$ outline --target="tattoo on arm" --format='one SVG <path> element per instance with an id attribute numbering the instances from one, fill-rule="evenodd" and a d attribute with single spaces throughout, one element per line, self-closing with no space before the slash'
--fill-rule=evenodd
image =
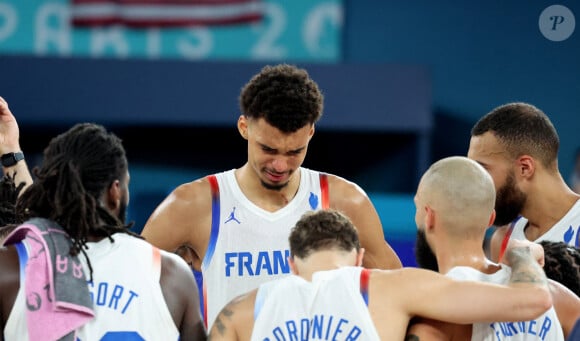
<path id="1" fill-rule="evenodd" d="M 225 306 L 217 317 L 214 323 L 215 326 L 220 335 L 224 335 L 226 331 L 226 326 L 222 320 L 222 318 L 225 318 L 230 319 L 233 314 L 233 310 L 230 310 L 227 305 L 226 308 Z"/>
<path id="2" fill-rule="evenodd" d="M 542 268 L 532 256 L 531 256 L 529 248 L 525 247 L 518 247 L 516 248 L 510 249 L 506 256 L 512 269 L 512 274 L 510 280 L 511 283 L 538 283 L 547 285 L 547 281 Z"/>

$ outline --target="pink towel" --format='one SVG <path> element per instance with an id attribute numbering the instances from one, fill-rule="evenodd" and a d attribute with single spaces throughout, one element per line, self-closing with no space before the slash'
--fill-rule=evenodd
<path id="1" fill-rule="evenodd" d="M 25 271 L 25 290 L 27 305 L 27 320 L 29 340 L 74 340 L 76 330 L 94 317 L 93 306 L 84 272 L 78 257 L 70 256 L 69 252 L 71 244 L 69 237 L 59 225 L 54 222 L 40 218 L 33 218 L 16 228 L 6 239 L 4 244 L 10 244 L 25 240 L 29 248 L 29 256 Z"/>

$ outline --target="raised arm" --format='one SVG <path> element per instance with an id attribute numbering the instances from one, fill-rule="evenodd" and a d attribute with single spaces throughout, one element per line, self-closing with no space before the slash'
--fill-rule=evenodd
<path id="1" fill-rule="evenodd" d="M 398 269 L 403 266 L 398 256 L 385 239 L 383 230 L 380 218 L 372 202 L 364 190 L 354 183 L 333 175 L 329 175 L 329 186 L 330 204 L 331 208 L 336 209 L 347 215 L 357 228 L 361 244 L 365 249 L 365 256 L 363 260 L 363 266 L 371 269 L 375 268 L 382 269 Z"/>
<path id="2" fill-rule="evenodd" d="M 9 109 L 8 104 L 4 98 L 0 97 L 0 155 L 10 155 L 10 153 L 18 153 L 22 152 L 19 142 L 19 128 L 16 119 Z M 17 187 L 21 182 L 25 182 L 25 186 L 20 193 L 22 193 L 33 181 L 26 161 L 24 159 L 14 163 L 14 165 L 7 167 L 3 167 L 3 173 L 11 176 L 16 173 L 14 180 Z"/>

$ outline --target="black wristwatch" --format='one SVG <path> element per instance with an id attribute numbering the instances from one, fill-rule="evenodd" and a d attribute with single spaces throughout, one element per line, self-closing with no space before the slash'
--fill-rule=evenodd
<path id="1" fill-rule="evenodd" d="M 4 154 L 0 157 L 3 168 L 4 167 L 10 167 L 14 166 L 17 162 L 23 160 L 25 155 L 21 152 L 13 152 Z"/>

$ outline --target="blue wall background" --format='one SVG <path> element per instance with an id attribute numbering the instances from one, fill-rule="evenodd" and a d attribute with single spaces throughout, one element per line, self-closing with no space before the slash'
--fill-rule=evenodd
<path id="1" fill-rule="evenodd" d="M 450 153 L 467 153 L 469 131 L 455 132 L 453 128 L 470 127 L 478 118 L 497 106 L 511 101 L 524 101 L 536 105 L 550 116 L 560 135 L 561 140 L 560 169 L 567 179 L 572 169 L 574 151 L 580 144 L 578 133 L 580 126 L 580 25 L 576 24 L 576 31 L 567 40 L 556 42 L 546 39 L 539 29 L 539 19 L 543 9 L 555 4 L 564 5 L 573 12 L 576 21 L 580 20 L 580 1 L 535 1 L 513 0 L 471 1 L 467 2 L 418 0 L 396 1 L 346 1 L 344 59 L 348 61 L 405 63 L 427 65 L 431 71 L 433 90 L 433 109 L 440 124 L 435 126 L 433 133 L 434 158 Z M 442 141 L 447 134 L 440 134 L 448 128 L 456 138 Z"/>

